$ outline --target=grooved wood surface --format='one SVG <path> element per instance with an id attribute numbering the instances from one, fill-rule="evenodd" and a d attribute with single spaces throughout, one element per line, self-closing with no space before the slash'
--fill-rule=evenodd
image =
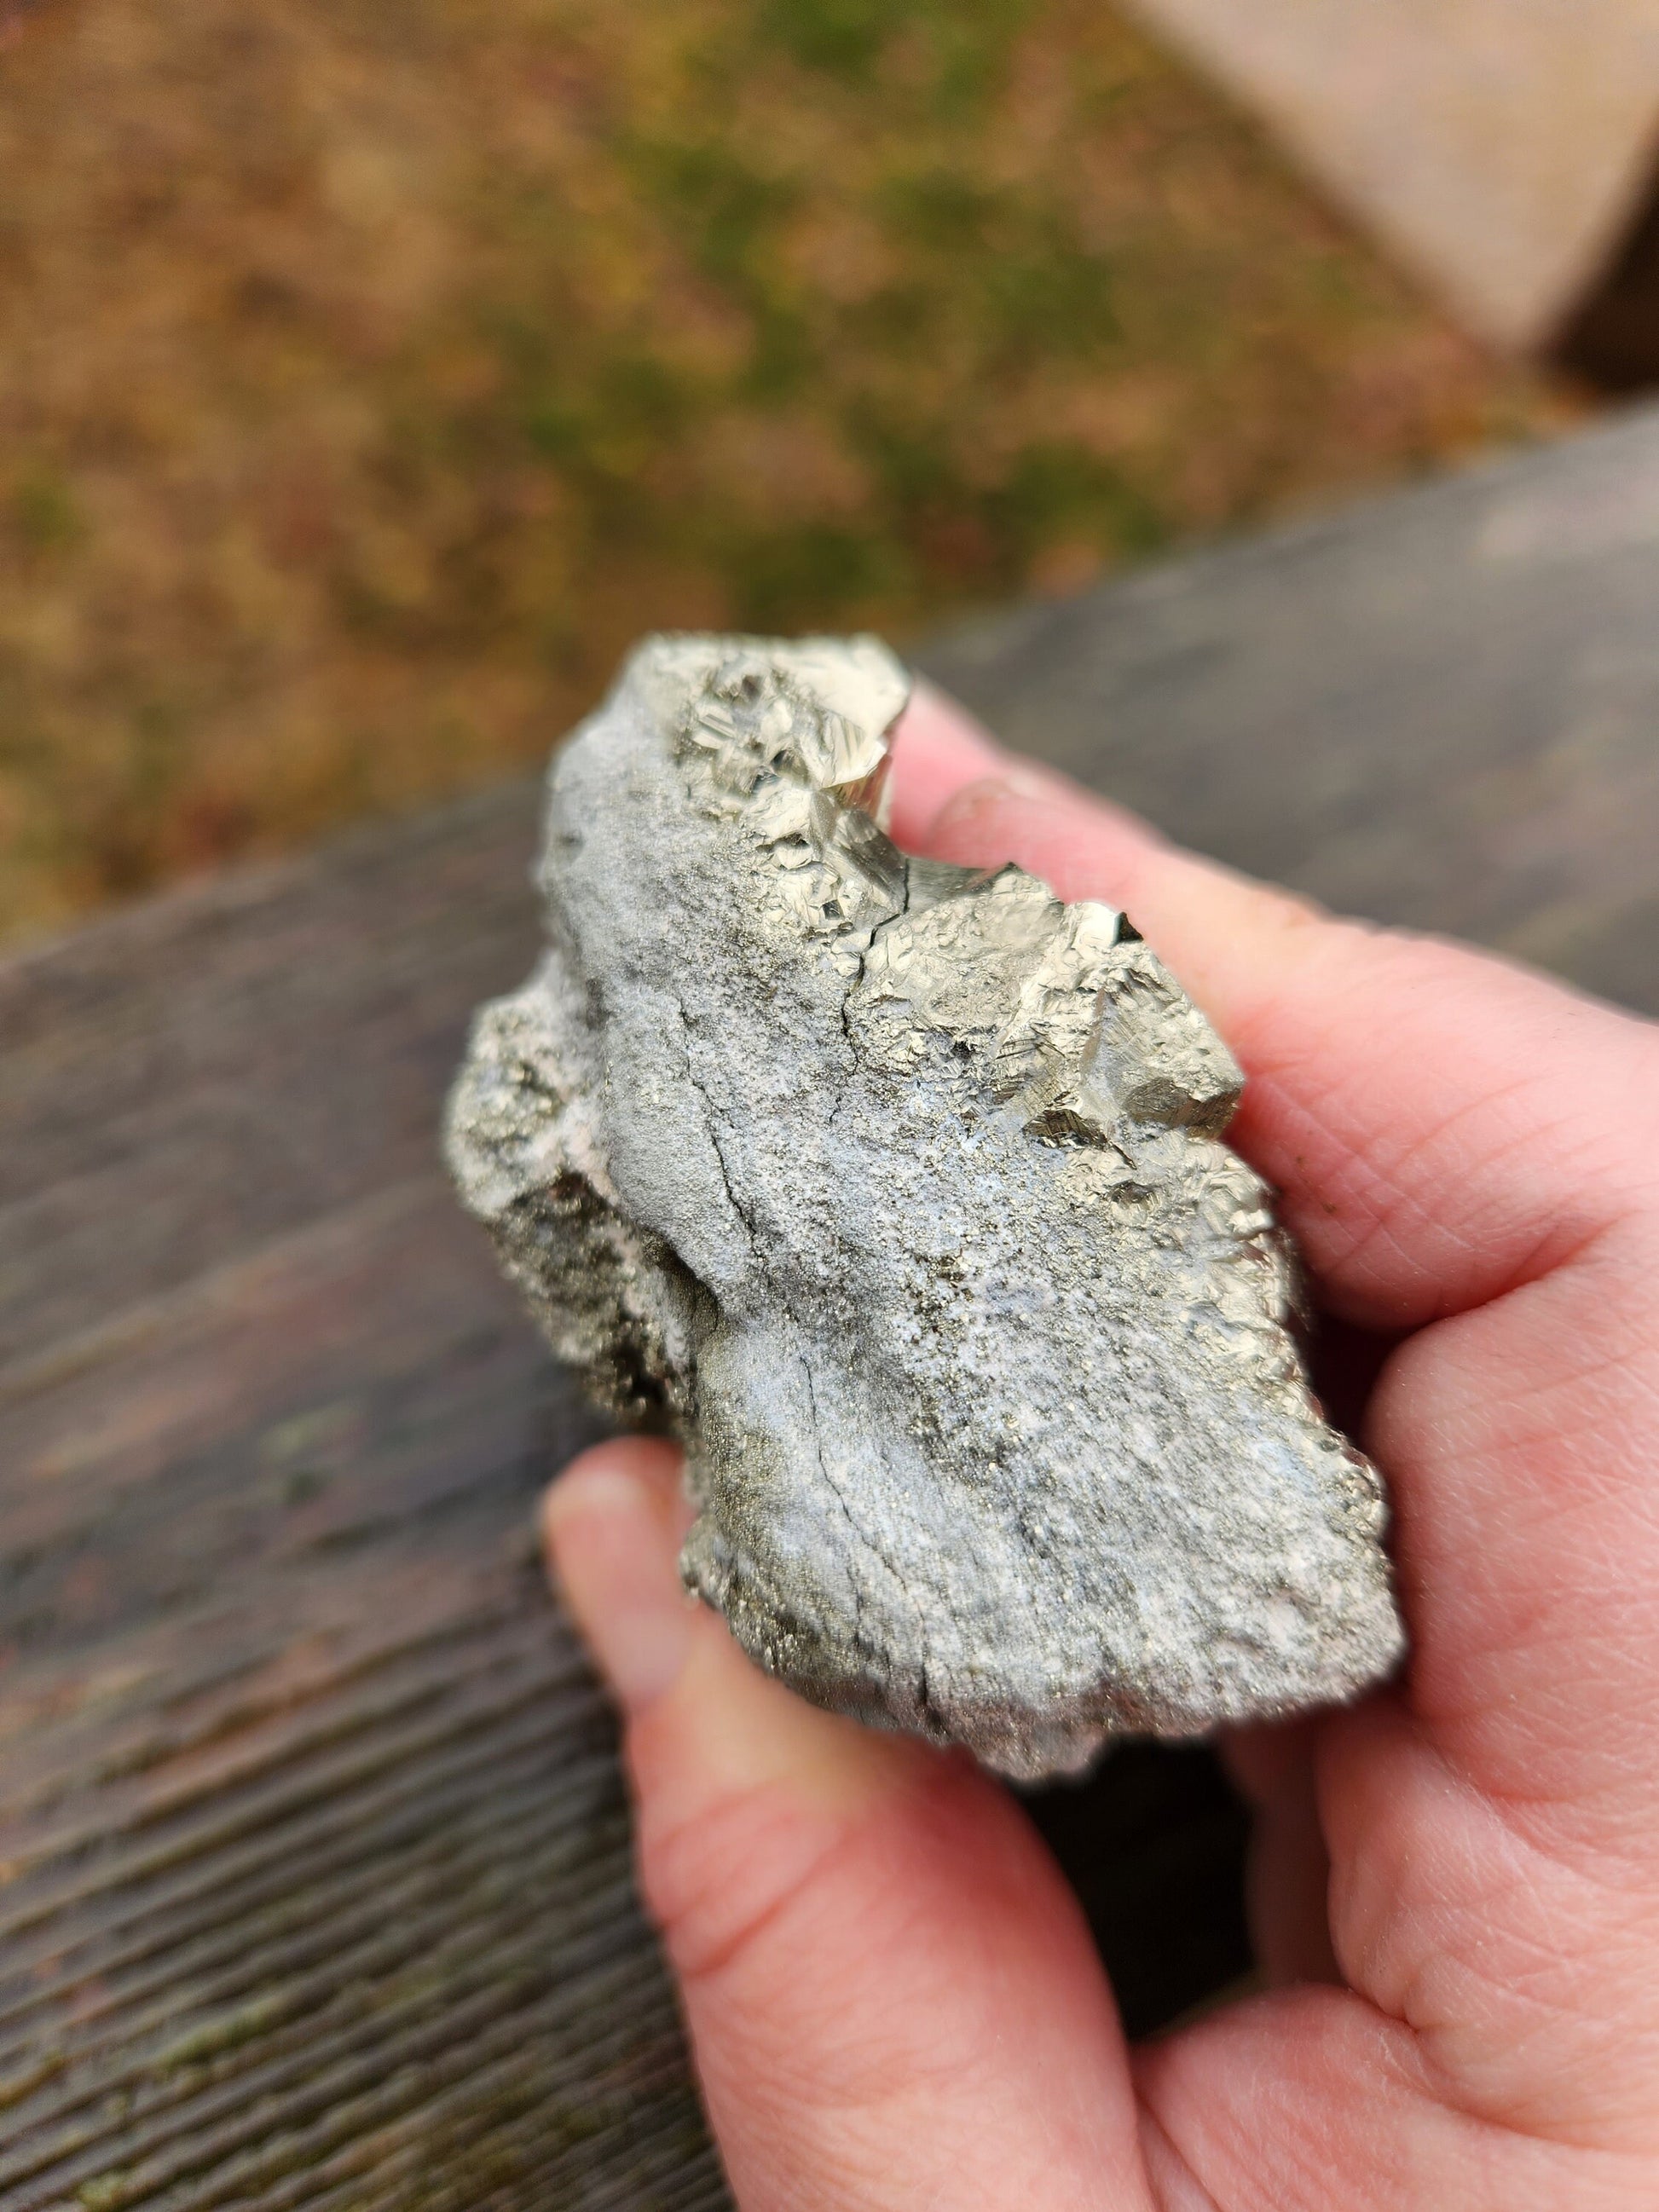
<path id="1" fill-rule="evenodd" d="M 521 786 L 283 866 L 173 896 L 0 968 L 0 2209 L 247 2206 L 410 2212 L 720 2205 L 662 1969 L 635 1904 L 611 1723 L 539 1577 L 531 1510 L 550 1468 L 592 1431 L 444 1188 L 433 1151 L 436 1107 L 474 1002 L 516 980 L 532 958 L 533 793 Z M 926 657 L 1016 736 L 1221 850 L 1354 906 L 1504 942 L 1647 1006 L 1658 1006 L 1659 428 L 1644 419 L 1516 466 L 943 641 Z M 1238 1967 L 1238 1820 L 1201 1757 L 1142 1752 L 1036 1808 L 1082 1891 L 1133 2021 L 1151 2025 Z"/>
<path id="2" fill-rule="evenodd" d="M 161 903 L 1 973 L 0 1580 L 5 1658 L 0 1691 L 0 2206 L 628 2207 L 720 2203 L 662 1972 L 635 1907 L 610 1721 L 541 1583 L 529 1511 L 550 1468 L 589 1432 L 434 1169 L 433 1118 L 471 1005 L 528 962 L 534 931 L 524 878 L 535 807 L 527 787 L 323 859 Z"/>

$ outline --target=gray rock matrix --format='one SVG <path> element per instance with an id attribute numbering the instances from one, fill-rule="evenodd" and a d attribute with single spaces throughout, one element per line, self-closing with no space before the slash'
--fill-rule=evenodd
<path id="1" fill-rule="evenodd" d="M 1291 1333 L 1296 1266 L 1260 1179 L 1219 1141 L 1242 1079 L 1219 1038 L 1121 916 L 1095 902 L 1063 903 L 1017 867 L 986 873 L 904 858 L 876 824 L 887 736 L 908 696 L 904 672 L 876 641 L 684 636 L 648 641 L 552 766 L 542 870 L 550 949 L 525 988 L 482 1010 L 448 1109 L 447 1153 L 460 1190 L 562 1355 L 613 1413 L 681 1436 L 697 1516 L 683 1553 L 684 1576 L 761 1664 L 821 1705 L 971 1749 L 1019 1778 L 1077 1770 L 1116 1732 L 1180 1735 L 1347 1697 L 1388 1672 L 1401 1652 L 1376 1471 L 1322 1420 Z"/>

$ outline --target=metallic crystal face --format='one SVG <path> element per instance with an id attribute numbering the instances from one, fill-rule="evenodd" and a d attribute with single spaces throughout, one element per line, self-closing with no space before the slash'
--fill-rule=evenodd
<path id="1" fill-rule="evenodd" d="M 653 640 L 634 655 L 611 699 L 554 759 L 542 872 L 550 949 L 525 988 L 482 1012 L 450 1107 L 447 1143 L 458 1183 L 556 1346 L 612 1411 L 681 1435 L 697 1511 L 683 1571 L 756 1659 L 820 1704 L 970 1747 L 1015 1777 L 1077 1770 L 1114 1731 L 1182 1735 L 1349 1696 L 1389 1670 L 1401 1651 L 1376 1471 L 1320 1418 L 1291 1333 L 1295 1265 L 1260 1181 L 1219 1139 L 1242 1080 L 1222 1042 L 1121 915 L 1091 902 L 1066 905 L 1016 867 L 986 874 L 906 859 L 873 819 L 906 677 L 874 641 Z"/>

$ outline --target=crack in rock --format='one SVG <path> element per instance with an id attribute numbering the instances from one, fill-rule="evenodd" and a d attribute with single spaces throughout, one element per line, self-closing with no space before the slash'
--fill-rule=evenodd
<path id="1" fill-rule="evenodd" d="M 1401 1652 L 1376 1471 L 1322 1420 L 1291 1331 L 1297 1271 L 1262 1183 L 1221 1141 L 1242 1079 L 1221 1041 L 1122 915 L 1090 901 L 1066 905 L 1017 867 L 981 873 L 904 858 L 872 818 L 907 678 L 875 641 L 669 637 L 641 647 L 603 707 L 554 758 L 543 871 L 550 950 L 525 989 L 483 1010 L 447 1113 L 447 1152 L 459 1186 L 558 1349 L 606 1406 L 682 1436 L 696 1512 L 682 1570 L 757 1660 L 824 1705 L 969 1747 L 1019 1778 L 1079 1769 L 1115 1733 L 1185 1735 L 1352 1696 L 1390 1670 Z"/>

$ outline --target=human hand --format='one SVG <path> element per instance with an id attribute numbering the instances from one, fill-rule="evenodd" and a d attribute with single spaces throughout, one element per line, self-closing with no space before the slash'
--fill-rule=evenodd
<path id="1" fill-rule="evenodd" d="M 1079 1910 L 1015 1801 L 966 1760 L 810 1709 L 749 1665 L 715 1616 L 684 1598 L 674 1565 L 686 1514 L 670 1448 L 632 1439 L 586 1454 L 551 1492 L 546 1522 L 559 1581 L 625 1712 L 642 1886 L 680 1981 L 708 2110 L 743 2212 L 1043 2207 L 1043 2212 L 1580 2212 L 1659 2207 L 1659 1030 L 1473 951 L 1342 923 L 1164 845 L 1142 825 L 1054 776 L 1000 754 L 953 708 L 924 691 L 902 724 L 894 765 L 893 835 L 908 848 L 976 865 L 1017 860 L 1066 897 L 1097 896 L 1124 908 L 1231 1044 L 1249 1078 L 1231 1139 L 1275 1186 L 1329 1315 L 1398 1340 L 1369 1396 L 1361 1438 L 1389 1478 L 1401 1596 L 1413 1639 L 1407 1678 L 1352 1708 L 1234 1740 L 1231 1763 L 1256 1805 L 1256 1940 L 1273 1988 L 1131 2053 Z"/>

